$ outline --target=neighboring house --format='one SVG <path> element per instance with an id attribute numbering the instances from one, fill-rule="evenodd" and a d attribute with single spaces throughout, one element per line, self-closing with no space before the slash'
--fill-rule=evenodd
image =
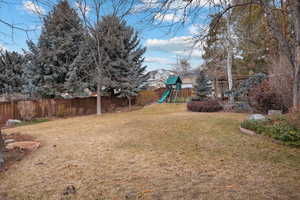
<path id="1" fill-rule="evenodd" d="M 195 82 L 196 84 L 197 72 L 194 70 L 192 70 L 190 71 L 185 74 L 181 76 L 182 82 L 182 88 L 194 88 Z"/>
<path id="2" fill-rule="evenodd" d="M 183 77 L 182 80 L 182 88 L 193 88 L 195 81 L 195 77 Z"/>
<path id="3" fill-rule="evenodd" d="M 150 89 L 155 89 L 165 87 L 165 82 L 169 76 L 176 75 L 176 72 L 171 70 L 161 69 L 152 71 L 149 72 L 150 76 L 150 77 L 148 81 L 148 85 Z M 193 86 L 195 83 L 196 77 L 196 73 L 195 71 L 191 71 L 191 72 L 181 76 L 182 84 L 182 88 L 193 88 Z"/>
<path id="4" fill-rule="evenodd" d="M 150 71 L 149 73 L 150 77 L 148 80 L 148 87 L 151 89 L 155 89 L 165 87 L 165 82 L 169 76 L 174 75 L 175 75 L 175 72 L 170 70 L 163 69 L 159 69 L 159 70 Z"/>

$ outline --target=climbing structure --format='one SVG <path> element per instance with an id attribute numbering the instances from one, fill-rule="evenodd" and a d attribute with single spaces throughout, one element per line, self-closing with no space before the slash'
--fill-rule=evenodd
<path id="1" fill-rule="evenodd" d="M 182 80 L 181 80 L 179 76 L 169 76 L 167 80 L 165 81 L 166 89 L 162 95 L 162 96 L 158 102 L 158 103 L 169 102 L 169 103 L 173 102 L 177 99 L 178 93 L 181 89 Z"/>

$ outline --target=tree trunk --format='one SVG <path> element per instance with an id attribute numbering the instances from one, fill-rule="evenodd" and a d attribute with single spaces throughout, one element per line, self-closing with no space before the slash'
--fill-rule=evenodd
<path id="1" fill-rule="evenodd" d="M 101 85 L 99 84 L 97 84 L 97 115 L 101 115 L 102 114 L 101 101 Z"/>
<path id="2" fill-rule="evenodd" d="M 129 96 L 127 96 L 128 100 L 128 104 L 129 108 L 128 108 L 130 112 L 131 110 L 131 105 L 132 107 L 131 103 L 132 105 L 131 101 L 131 97 Z"/>
<path id="3" fill-rule="evenodd" d="M 294 14 L 294 26 L 296 39 L 295 56 L 294 71 L 293 90 L 293 107 L 295 111 L 298 111 L 300 102 L 299 103 L 300 97 L 299 98 L 300 82 L 300 74 L 299 76 L 300 70 L 300 27 L 300 0 L 296 0 L 298 1 L 295 1 Z"/>
<path id="4" fill-rule="evenodd" d="M 227 70 L 228 84 L 228 88 L 230 93 L 229 97 L 229 101 L 231 104 L 234 103 L 234 97 L 232 92 L 233 88 L 232 68 L 232 61 L 233 51 L 231 41 L 231 30 L 230 19 L 230 15 L 228 15 L 227 24 L 227 38 L 228 42 L 227 57 Z"/>
<path id="5" fill-rule="evenodd" d="M 265 15 L 266 13 L 266 18 L 272 34 L 277 40 L 282 51 L 283 52 L 284 52 L 287 57 L 289 62 L 293 68 L 293 108 L 296 112 L 299 108 L 298 109 L 299 99 L 299 90 L 300 88 L 299 83 L 300 53 L 300 0 L 293 0 L 292 2 L 294 3 L 292 12 L 292 17 L 294 20 L 294 25 L 296 40 L 295 45 L 291 45 L 284 35 L 283 34 L 280 29 L 280 27 L 276 20 L 276 18 L 272 12 L 272 10 L 267 1 L 260 0 L 260 4 L 264 10 Z"/>
<path id="6" fill-rule="evenodd" d="M 4 163 L 4 151 L 5 147 L 4 140 L 1 133 L 1 129 L 0 132 L 0 167 L 2 167 Z"/>
<path id="7" fill-rule="evenodd" d="M 294 111 L 298 111 L 300 102 L 299 101 L 299 83 L 300 75 L 299 77 L 300 54 L 300 47 L 296 48 L 296 55 L 295 66 L 295 70 L 293 80 L 293 105 Z"/>

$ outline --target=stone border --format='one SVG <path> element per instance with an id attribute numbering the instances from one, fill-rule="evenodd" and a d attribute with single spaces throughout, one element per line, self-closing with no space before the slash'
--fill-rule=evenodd
<path id="1" fill-rule="evenodd" d="M 240 126 L 239 125 L 240 132 L 248 135 L 259 135 L 257 133 L 251 130 L 243 128 Z"/>

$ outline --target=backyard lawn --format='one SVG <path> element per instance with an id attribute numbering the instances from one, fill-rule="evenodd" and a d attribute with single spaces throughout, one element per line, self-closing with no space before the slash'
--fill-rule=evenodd
<path id="1" fill-rule="evenodd" d="M 0 199 L 14 200 L 51 199 L 82 199 L 87 200 L 118 199 L 206 199 L 210 200 L 217 199 L 259 199 L 300 199 L 300 149 L 293 148 L 272 142 L 269 138 L 258 136 L 250 136 L 241 134 L 238 128 L 239 124 L 246 116 L 245 114 L 227 113 L 199 113 L 187 112 L 184 104 L 164 104 L 148 106 L 141 110 L 130 112 L 107 114 L 99 117 L 94 115 L 57 120 L 38 124 L 19 127 L 5 130 L 5 133 L 15 133 L 30 134 L 43 144 L 39 149 L 11 167 L 8 171 L 0 174 Z M 66 187 L 73 188 L 71 192 L 66 191 Z"/>

